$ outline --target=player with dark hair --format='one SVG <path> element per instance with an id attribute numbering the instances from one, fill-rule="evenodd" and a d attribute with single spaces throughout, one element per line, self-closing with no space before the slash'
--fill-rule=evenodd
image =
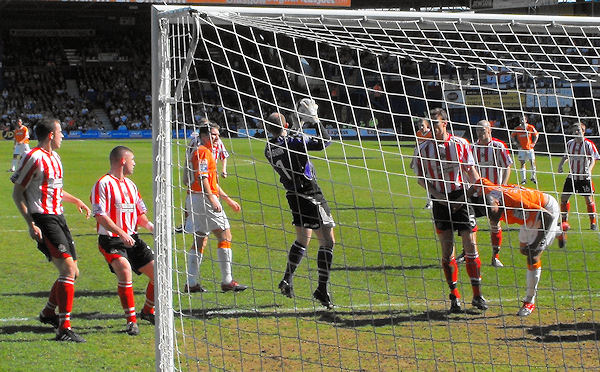
<path id="1" fill-rule="evenodd" d="M 110 152 L 110 170 L 96 182 L 91 191 L 92 210 L 97 222 L 98 242 L 99 249 L 108 264 L 111 271 L 116 275 L 118 282 L 117 292 L 124 310 L 127 321 L 125 332 L 133 336 L 139 335 L 135 306 L 132 277 L 132 271 L 139 275 L 144 274 L 150 278 L 146 290 L 146 300 L 140 316 L 154 325 L 154 254 L 148 245 L 137 235 L 137 227 L 140 226 L 151 232 L 155 231 L 153 225 L 146 216 L 147 209 L 134 182 L 126 176 L 133 175 L 135 164 L 134 154 L 132 150 L 124 146 L 117 146 Z"/>
<path id="2" fill-rule="evenodd" d="M 210 231 L 217 237 L 218 243 L 217 251 L 221 272 L 221 288 L 224 293 L 229 291 L 238 292 L 243 291 L 248 288 L 234 280 L 232 276 L 232 251 L 231 247 L 232 237 L 229 221 L 219 200 L 224 200 L 236 213 L 242 209 L 239 204 L 227 195 L 218 183 L 216 163 L 211 151 L 212 144 L 209 126 L 200 126 L 199 135 L 200 144 L 190 156 L 191 177 L 190 182 L 190 192 L 186 199 L 186 210 L 188 214 L 184 228 L 184 232 L 194 234 L 193 243 L 187 255 L 187 278 L 186 291 L 193 292 L 204 292 L 205 290 L 198 282 L 198 273 Z"/>
<path id="3" fill-rule="evenodd" d="M 537 184 L 535 155 L 534 148 L 539 138 L 539 134 L 535 127 L 527 122 L 527 115 L 520 116 L 520 124 L 516 127 L 511 135 L 511 139 L 519 146 L 518 157 L 520 163 L 519 174 L 520 183 L 524 184 L 527 182 L 525 162 L 529 161 L 531 166 L 531 181 L 535 184 Z"/>
<path id="4" fill-rule="evenodd" d="M 314 167 L 308 157 L 308 151 L 319 151 L 325 149 L 330 143 L 330 137 L 318 118 L 318 106 L 313 100 L 304 98 L 298 104 L 297 110 L 300 121 L 300 127 L 306 124 L 314 126 L 317 132 L 317 136 L 309 136 L 296 131 L 289 133 L 286 118 L 281 113 L 272 113 L 264 123 L 266 131 L 272 136 L 265 148 L 265 156 L 279 176 L 280 181 L 286 190 L 286 197 L 291 210 L 297 238 L 290 248 L 288 255 L 288 260 L 283 278 L 278 286 L 282 294 L 290 298 L 294 297 L 293 282 L 294 273 L 304 256 L 313 232 L 317 235 L 319 242 L 319 249 L 317 255 L 317 263 L 319 276 L 317 289 L 313 292 L 313 297 L 330 310 L 333 306 L 328 290 L 329 275 L 333 258 L 333 250 L 335 242 L 333 229 L 335 225 L 327 202 L 317 182 Z"/>
<path id="5" fill-rule="evenodd" d="M 559 218 L 560 214 L 558 203 L 555 198 L 550 195 L 537 190 L 527 188 L 517 185 L 498 185 L 493 183 L 485 178 L 481 178 L 468 192 L 468 198 L 478 194 L 489 208 L 488 215 L 491 226 L 499 226 L 502 219 L 508 224 L 517 224 L 521 225 L 519 233 L 520 252 L 527 257 L 526 295 L 523 301 L 523 305 L 516 315 L 527 316 L 531 314 L 535 308 L 535 300 L 538 284 L 541 277 L 541 255 L 546 248 L 551 245 L 556 236 L 560 234 Z"/>
<path id="6" fill-rule="evenodd" d="M 575 137 L 566 143 L 566 153 L 561 159 L 558 166 L 558 173 L 563 173 L 563 166 L 567 159 L 569 160 L 570 173 L 565 180 L 561 196 L 562 227 L 563 233 L 558 239 L 559 245 L 562 249 L 566 243 L 566 232 L 570 227 L 568 223 L 568 215 L 570 208 L 570 204 L 569 200 L 573 193 L 576 193 L 584 196 L 589 216 L 591 230 L 597 230 L 596 215 L 596 208 L 593 193 L 595 192 L 591 176 L 595 163 L 600 157 L 598 150 L 593 142 L 585 138 L 585 125 L 582 123 L 575 123 L 570 126 L 571 135 Z"/>
<path id="7" fill-rule="evenodd" d="M 60 157 L 56 152 L 61 146 L 63 135 L 60 123 L 57 119 L 47 119 L 36 126 L 35 130 L 38 140 L 38 145 L 25 155 L 11 179 L 14 184 L 13 199 L 19 211 L 27 223 L 31 238 L 38 242 L 38 249 L 58 268 L 59 276 L 51 290 L 47 304 L 40 314 L 39 319 L 42 323 L 49 324 L 57 328 L 56 341 L 86 342 L 84 338 L 75 333 L 71 328 L 70 316 L 74 298 L 74 283 L 79 274 L 75 245 L 64 217 L 63 201 L 75 204 L 80 212 L 89 218 L 90 210 L 83 202 L 63 189 L 63 169 Z M 60 314 L 54 313 L 57 306 Z"/>
<path id="8" fill-rule="evenodd" d="M 26 154 L 30 150 L 29 145 L 29 140 L 30 138 L 29 133 L 29 129 L 23 124 L 22 119 L 19 118 L 17 121 L 17 127 L 14 132 L 14 146 L 12 164 L 9 170 L 10 172 L 14 172 L 16 168 L 19 158 Z"/>
<path id="9" fill-rule="evenodd" d="M 452 135 L 447 131 L 448 119 L 447 113 L 440 108 L 430 110 L 430 116 L 434 137 L 421 143 L 415 152 L 415 160 L 413 164 L 413 168 L 418 178 L 419 185 L 426 189 L 433 201 L 432 211 L 436 229 L 442 247 L 442 267 L 451 292 L 449 296 L 451 303 L 450 312 L 456 313 L 461 311 L 460 294 L 457 287 L 458 275 L 458 268 L 455 258 L 454 238 L 453 233 L 456 229 L 461 237 L 465 254 L 466 268 L 471 281 L 473 293 L 472 305 L 481 310 L 485 310 L 489 307 L 481 292 L 481 277 L 480 270 L 481 264 L 476 243 L 476 236 L 477 226 L 474 213 L 471 207 L 465 203 L 466 182 L 475 182 L 479 177 L 468 141 L 460 137 Z"/>

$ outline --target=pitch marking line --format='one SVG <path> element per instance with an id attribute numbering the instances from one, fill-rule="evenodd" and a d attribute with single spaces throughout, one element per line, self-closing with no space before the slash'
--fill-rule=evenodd
<path id="1" fill-rule="evenodd" d="M 294 314 L 298 312 L 323 311 L 331 311 L 322 309 L 318 306 L 301 308 L 297 307 L 280 308 L 274 307 L 272 311 L 267 311 L 263 309 L 250 308 L 246 309 L 228 309 L 213 311 L 207 311 L 205 316 L 231 315 L 249 313 L 251 312 L 269 315 L 270 314 L 274 315 L 287 313 Z M 421 302 L 401 303 L 390 303 L 368 304 L 357 304 L 350 306 L 345 306 L 341 305 L 335 306 L 336 309 L 345 310 L 368 308 L 384 308 L 388 307 L 401 308 L 410 306 L 426 306 L 436 302 L 444 302 L 444 300 L 432 300 L 428 303 Z M 15 317 L 11 318 L 0 318 L 0 323 L 7 322 L 16 322 L 37 321 L 38 317 L 31 318 L 27 317 L 18 318 Z M 591 297 L 600 297 L 600 293 L 592 293 L 585 295 L 572 295 L 574 296 L 561 295 L 556 297 L 560 299 L 569 299 Z M 517 302 L 517 306 L 522 299 L 512 298 L 502 299 L 502 302 Z M 113 314 L 120 317 L 123 314 Z M 76 313 L 74 318 L 77 319 Z"/>

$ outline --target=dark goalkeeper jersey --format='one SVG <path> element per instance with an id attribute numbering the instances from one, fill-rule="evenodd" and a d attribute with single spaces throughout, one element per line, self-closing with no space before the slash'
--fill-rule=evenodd
<path id="1" fill-rule="evenodd" d="M 282 136 L 270 139 L 265 148 L 265 156 L 273 167 L 276 172 L 280 175 L 280 181 L 288 192 L 292 192 L 306 194 L 319 190 L 316 180 L 314 167 L 308 158 L 307 151 L 321 151 L 331 143 L 322 139 L 301 134 L 297 134 L 290 136 Z"/>

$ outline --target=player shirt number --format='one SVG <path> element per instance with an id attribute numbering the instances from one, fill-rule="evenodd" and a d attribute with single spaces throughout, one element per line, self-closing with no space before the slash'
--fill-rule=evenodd
<path id="1" fill-rule="evenodd" d="M 283 163 L 281 159 L 275 162 L 275 164 L 283 173 L 289 180 L 292 180 L 292 178 L 290 174 L 288 172 Z"/>

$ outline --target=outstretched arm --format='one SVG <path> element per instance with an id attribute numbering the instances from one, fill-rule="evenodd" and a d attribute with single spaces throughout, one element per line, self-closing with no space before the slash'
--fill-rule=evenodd
<path id="1" fill-rule="evenodd" d="M 138 225 L 144 228 L 150 232 L 153 233 L 154 231 L 154 226 L 152 222 L 148 219 L 145 213 L 138 216 Z"/>
<path id="2" fill-rule="evenodd" d="M 228 158 L 226 157 L 225 156 L 222 160 L 222 168 L 221 175 L 223 178 L 227 178 L 228 173 L 227 172 L 227 162 Z"/>
<path id="3" fill-rule="evenodd" d="M 558 173 L 562 173 L 563 171 L 563 166 L 565 162 L 567 159 L 567 155 L 564 155 L 561 159 L 558 166 Z"/>
<path id="4" fill-rule="evenodd" d="M 90 208 L 82 201 L 69 193 L 63 189 L 63 201 L 68 202 L 76 205 L 80 213 L 84 213 L 85 210 L 85 212 L 86 218 L 89 219 L 91 212 Z"/>
<path id="5" fill-rule="evenodd" d="M 241 210 L 241 206 L 234 200 L 227 195 L 223 189 L 219 186 L 218 185 L 220 197 L 236 212 L 238 212 Z"/>

